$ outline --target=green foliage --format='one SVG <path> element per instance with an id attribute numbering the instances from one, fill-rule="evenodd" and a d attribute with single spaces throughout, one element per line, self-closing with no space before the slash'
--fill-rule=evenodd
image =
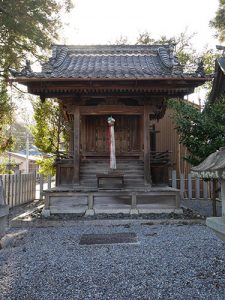
<path id="1" fill-rule="evenodd" d="M 7 166 L 5 163 L 1 163 L 0 166 L 0 174 L 7 174 L 8 173 Z"/>
<path id="2" fill-rule="evenodd" d="M 214 103 L 207 103 L 205 109 L 201 112 L 198 107 L 193 104 L 186 101 L 178 100 L 170 100 L 169 105 L 173 112 L 173 118 L 175 122 L 177 130 L 180 136 L 180 143 L 186 146 L 188 150 L 188 154 L 185 158 L 193 165 L 197 165 L 202 161 L 210 154 L 214 152 L 220 148 L 225 146 L 225 96 Z"/>
<path id="3" fill-rule="evenodd" d="M 17 164 L 16 163 L 14 160 L 12 162 L 11 160 L 10 167 L 9 169 L 9 163 L 8 159 L 4 158 L 6 159 L 1 160 L 0 167 L 0 174 L 14 174 L 14 170 L 15 170 Z"/>
<path id="4" fill-rule="evenodd" d="M 225 0 L 219 0 L 219 7 L 217 11 L 216 10 L 216 15 L 213 20 L 210 21 L 210 26 L 215 28 L 217 32 L 217 36 L 221 42 L 224 42 L 225 40 Z"/>
<path id="5" fill-rule="evenodd" d="M 0 65 L 3 70 L 8 70 L 9 67 L 19 67 L 21 62 L 27 57 L 27 53 L 37 56 L 41 54 L 40 49 L 45 50 L 49 49 L 53 41 L 58 38 L 57 31 L 61 25 L 60 12 L 63 10 L 69 11 L 72 7 L 72 0 L 66 0 L 59 1 L 55 0 L 16 0 L 0 0 L 0 42 L 1 46 L 0 51 Z"/>
<path id="6" fill-rule="evenodd" d="M 5 82 L 1 82 L 0 93 L 0 108 L 1 106 L 0 115 L 0 124 L 5 123 L 5 124 L 9 124 L 10 122 L 10 115 L 11 107 L 9 103 L 9 99 L 7 93 L 7 86 Z"/>
<path id="7" fill-rule="evenodd" d="M 41 152 L 49 154 L 53 154 L 59 156 L 62 150 L 64 149 L 60 149 L 60 145 L 65 142 L 65 138 L 64 134 L 67 130 L 66 124 L 62 115 L 62 112 L 58 103 L 58 102 L 53 99 L 47 99 L 42 103 L 39 99 L 33 102 L 34 113 L 34 117 L 36 125 L 31 127 L 31 131 L 33 136 L 35 145 Z"/>
<path id="8" fill-rule="evenodd" d="M 7 91 L 6 82 L 8 78 L 8 71 L 9 67 L 18 68 L 23 64 L 26 58 L 38 57 L 39 58 L 43 57 L 43 51 L 48 50 L 53 42 L 58 38 L 57 31 L 62 25 L 60 17 L 60 13 L 64 10 L 68 12 L 72 7 L 72 0 L 17 0 L 1 0 L 0 3 L 0 84 L 0 153 L 11 147 L 12 143 L 12 139 L 6 131 L 10 121 L 10 114 L 12 114 L 13 107 L 10 107 L 10 102 L 8 98 Z"/>
<path id="9" fill-rule="evenodd" d="M 205 49 L 205 51 L 203 51 L 202 55 L 201 55 L 204 66 L 205 73 L 208 74 L 213 74 L 215 71 L 215 60 L 220 56 L 211 49 Z"/>
<path id="10" fill-rule="evenodd" d="M 45 175 L 45 176 L 50 175 L 54 176 L 55 174 L 55 169 L 54 165 L 55 159 L 54 157 L 49 157 L 51 158 L 43 158 L 39 159 L 36 161 L 39 166 L 39 173 Z"/>
<path id="11" fill-rule="evenodd" d="M 61 157 L 65 156 L 68 151 L 68 132 L 69 134 L 68 126 L 69 126 L 62 116 L 62 112 L 58 103 L 58 102 L 52 99 L 46 99 L 43 103 L 39 99 L 33 102 L 34 114 L 34 118 L 36 122 L 36 125 L 32 126 L 31 130 L 34 140 L 34 144 L 42 153 L 50 154 L 54 157 L 50 159 L 44 159 L 40 162 L 40 165 L 43 170 L 43 174 L 47 174 L 46 173 L 49 167 L 50 174 L 54 168 L 51 163 L 55 158 Z"/>
<path id="12" fill-rule="evenodd" d="M 8 149 L 12 146 L 13 142 L 12 137 L 9 136 L 8 131 L 11 119 L 12 111 L 12 107 L 10 106 L 10 102 L 7 93 L 7 88 L 6 83 L 2 81 L 1 83 L 0 81 L 0 153 L 1 153 Z"/>

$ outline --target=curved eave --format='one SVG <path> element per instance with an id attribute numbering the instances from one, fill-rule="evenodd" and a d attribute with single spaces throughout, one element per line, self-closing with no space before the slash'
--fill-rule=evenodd
<path id="1" fill-rule="evenodd" d="M 100 78 L 82 79 L 84 78 L 31 78 L 21 77 L 19 78 L 15 78 L 15 81 L 27 86 L 29 93 L 42 96 L 43 98 L 54 97 L 65 95 L 79 94 L 122 93 L 131 93 L 135 94 L 146 93 L 150 93 L 165 96 L 182 97 L 185 95 L 193 93 L 194 89 L 206 82 L 210 78 L 180 77 L 162 77 L 140 78 Z"/>

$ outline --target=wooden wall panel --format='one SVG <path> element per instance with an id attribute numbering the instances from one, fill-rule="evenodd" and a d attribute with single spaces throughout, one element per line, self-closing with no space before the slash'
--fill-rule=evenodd
<path id="1" fill-rule="evenodd" d="M 154 122 L 156 131 L 160 131 L 157 133 L 156 142 L 156 151 L 167 151 L 167 150 L 172 152 L 171 155 L 172 162 L 174 163 L 174 167 L 178 173 L 183 173 L 187 174 L 190 170 L 190 165 L 182 158 L 184 157 L 187 150 L 186 149 L 183 145 L 179 144 L 179 137 L 177 132 L 175 128 L 175 125 L 171 117 L 172 115 L 172 111 L 168 109 L 167 110 L 164 117 L 158 121 Z"/>
<path id="2" fill-rule="evenodd" d="M 132 116 L 126 115 L 112 115 L 115 119 L 115 134 L 116 154 L 118 155 L 123 154 L 128 155 L 133 152 L 141 152 L 141 145 L 140 122 L 140 116 L 136 115 Z M 84 152 L 91 153 L 91 152 L 105 155 L 109 155 L 108 127 L 107 120 L 107 116 L 86 116 L 82 118 L 82 119 L 85 124 L 85 140 L 83 141 L 84 147 Z"/>

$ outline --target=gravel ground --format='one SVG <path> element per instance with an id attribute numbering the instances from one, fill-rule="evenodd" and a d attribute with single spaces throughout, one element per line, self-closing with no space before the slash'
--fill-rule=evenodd
<path id="1" fill-rule="evenodd" d="M 213 233 L 206 227 L 200 224 L 186 225 L 181 222 L 177 224 L 157 224 L 128 221 L 115 224 L 107 220 L 103 221 L 91 221 L 75 222 L 71 226 L 11 228 L 11 233 L 18 235 L 12 246 L 0 250 L 0 300 L 11 299 L 48 300 L 55 299 L 59 300 L 82 299 L 168 299 L 218 299 L 225 300 L 225 244 L 215 237 Z M 79 241 L 82 234 L 99 233 L 121 233 L 124 232 L 135 232 L 138 237 L 138 244 L 96 245 L 83 246 L 79 245 Z"/>

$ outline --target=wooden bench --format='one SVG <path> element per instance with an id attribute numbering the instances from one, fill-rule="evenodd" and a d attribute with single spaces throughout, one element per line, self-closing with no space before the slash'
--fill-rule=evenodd
<path id="1" fill-rule="evenodd" d="M 102 173 L 96 174 L 97 180 L 97 186 L 99 189 L 100 185 L 100 180 L 103 179 L 117 179 L 121 180 L 121 187 L 125 186 L 124 185 L 124 174 L 116 172 L 113 172 L 109 173 Z"/>

